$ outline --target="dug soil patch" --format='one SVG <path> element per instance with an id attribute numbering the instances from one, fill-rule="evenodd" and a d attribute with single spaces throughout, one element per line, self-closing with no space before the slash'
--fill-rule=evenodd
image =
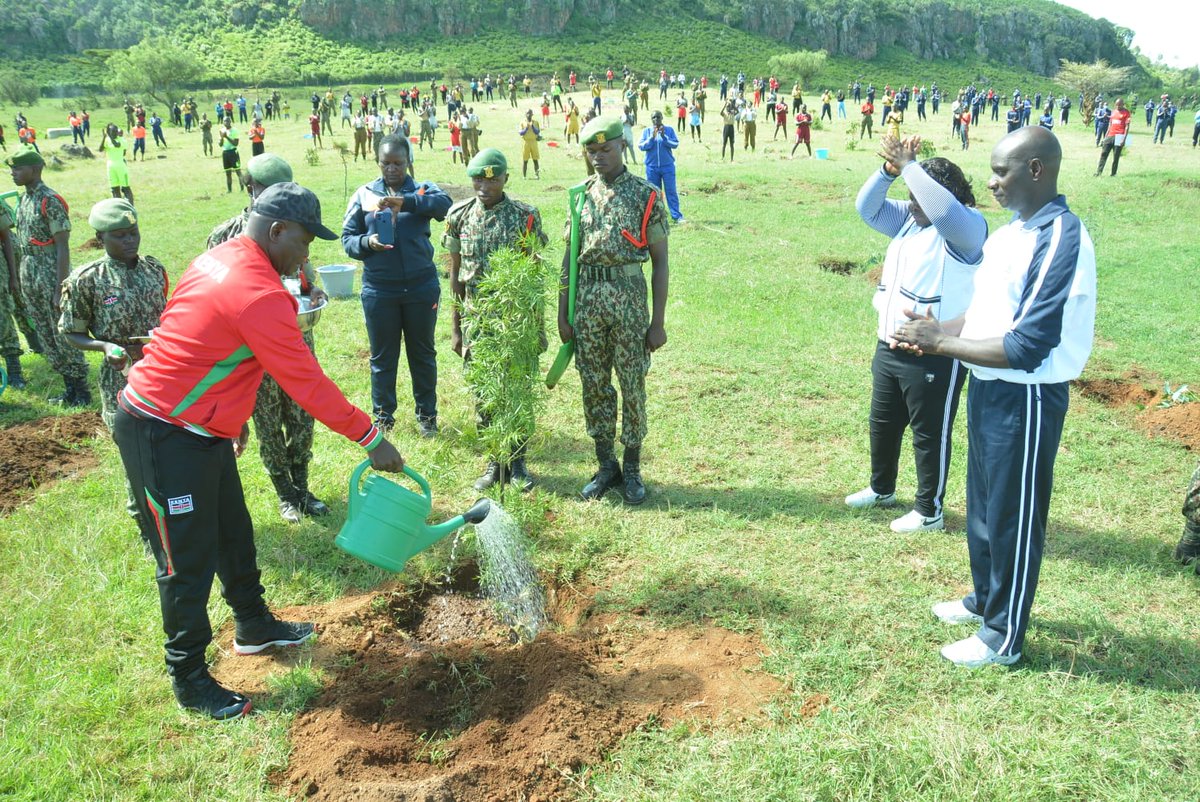
<path id="1" fill-rule="evenodd" d="M 98 461 L 92 450 L 79 445 L 105 431 L 99 414 L 93 411 L 64 416 L 52 416 L 15 425 L 3 431 L 4 447 L 0 462 L 0 513 L 6 513 L 31 499 L 36 488 L 54 480 L 77 475 L 94 467 Z"/>
<path id="2" fill-rule="evenodd" d="M 849 276 L 858 269 L 858 265 L 853 262 L 845 260 L 833 258 L 822 258 L 818 260 L 818 267 L 822 270 L 844 276 Z"/>
<path id="3" fill-rule="evenodd" d="M 1130 407 L 1139 412 L 1136 418 L 1137 426 L 1150 435 L 1174 440 L 1193 451 L 1200 451 L 1200 403 L 1179 403 L 1164 407 L 1157 406 L 1163 399 L 1163 393 L 1146 386 L 1147 382 L 1156 385 L 1161 383 L 1145 376 L 1136 368 L 1119 378 L 1081 379 L 1073 382 L 1082 396 L 1114 408 Z"/>
<path id="4" fill-rule="evenodd" d="M 1156 403 L 1160 400 L 1160 393 L 1150 389 L 1143 385 L 1140 374 L 1132 373 L 1120 378 L 1080 379 L 1074 383 L 1083 397 L 1114 407 L 1132 405 L 1144 407 Z"/>
<path id="5" fill-rule="evenodd" d="M 319 622 L 322 635 L 306 658 L 326 669 L 326 690 L 295 720 L 291 765 L 276 778 L 291 795 L 318 800 L 449 802 L 564 799 L 575 795 L 590 766 L 600 763 L 626 734 L 647 723 L 735 724 L 754 717 L 780 689 L 780 683 L 760 669 L 763 647 L 757 639 L 718 628 L 661 629 L 636 615 L 595 614 L 588 596 L 564 589 L 548 592 L 553 627 L 528 644 L 513 644 L 510 634 L 460 574 L 459 593 L 430 588 L 418 593 L 384 592 L 344 599 L 331 605 L 288 612 Z M 213 673 L 231 686 L 252 692 L 262 688 L 264 676 L 299 657 L 282 656 L 220 660 Z"/>

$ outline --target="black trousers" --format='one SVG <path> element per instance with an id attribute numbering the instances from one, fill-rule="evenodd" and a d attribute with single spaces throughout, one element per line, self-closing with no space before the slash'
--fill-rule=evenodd
<path id="1" fill-rule="evenodd" d="M 396 388 L 397 370 L 401 345 L 404 345 L 411 379 L 416 415 L 422 418 L 437 418 L 437 371 L 435 339 L 438 299 L 424 302 L 408 302 L 401 298 L 382 297 L 364 292 L 361 296 L 370 347 L 370 376 L 373 409 L 377 417 L 393 419 L 397 405 Z"/>
<path id="2" fill-rule="evenodd" d="M 172 676 L 183 677 L 205 664 L 205 650 L 213 636 L 206 608 L 215 576 L 221 579 L 223 597 L 238 621 L 256 617 L 267 612 L 253 537 L 253 526 L 246 506 L 230 439 L 203 437 L 164 422 L 132 416 L 122 408 L 116 414 L 113 434 L 139 509 L 144 538 L 151 544 L 157 563 L 156 573 L 164 631 L 167 669 Z"/>
<path id="3" fill-rule="evenodd" d="M 1097 175 L 1103 172 L 1107 160 L 1111 152 L 1113 159 L 1112 166 L 1110 175 L 1116 175 L 1121 154 L 1123 150 L 1123 146 L 1115 144 L 1115 136 L 1108 136 L 1103 140 L 1100 160 L 1096 171 Z"/>
<path id="4" fill-rule="evenodd" d="M 974 591 L 963 600 L 965 608 L 984 617 L 977 636 L 1002 655 L 1021 653 L 1040 570 L 1053 481 L 1053 468 L 1069 400 L 1068 383 L 1029 385 L 971 379 L 968 397 L 967 541 Z"/>
<path id="5" fill-rule="evenodd" d="M 942 514 L 947 475 L 951 458 L 953 425 L 966 372 L 958 360 L 933 355 L 915 356 L 879 341 L 872 364 L 873 382 L 870 417 L 871 487 L 877 494 L 886 495 L 895 492 L 901 446 L 905 429 L 911 427 L 918 485 L 913 508 L 924 517 L 934 517 Z"/>

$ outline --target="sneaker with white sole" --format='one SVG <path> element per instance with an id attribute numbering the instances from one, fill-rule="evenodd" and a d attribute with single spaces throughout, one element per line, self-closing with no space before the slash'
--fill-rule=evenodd
<path id="1" fill-rule="evenodd" d="M 983 617 L 968 610 L 961 599 L 932 605 L 932 614 L 946 624 L 961 624 L 966 623 L 983 624 Z"/>
<path id="2" fill-rule="evenodd" d="M 867 488 L 845 497 L 845 504 L 852 509 L 870 509 L 876 507 L 891 507 L 897 505 L 895 494 L 877 494 L 871 487 Z"/>
<path id="3" fill-rule="evenodd" d="M 235 623 L 234 652 L 240 655 L 249 655 L 258 653 L 275 646 L 283 647 L 300 645 L 316 635 L 313 623 L 281 621 L 268 611 L 264 615 Z"/>
<path id="4" fill-rule="evenodd" d="M 890 527 L 893 532 L 905 533 L 940 530 L 944 530 L 944 520 L 942 514 L 934 517 L 925 517 L 915 510 L 913 510 L 903 516 L 892 521 Z"/>
<path id="5" fill-rule="evenodd" d="M 957 665 L 967 668 L 977 668 L 992 664 L 1009 666 L 1017 662 L 1022 657 L 1020 653 L 1005 655 L 999 654 L 985 643 L 975 634 L 965 639 L 944 646 L 941 650 L 941 654 L 944 658 Z"/>

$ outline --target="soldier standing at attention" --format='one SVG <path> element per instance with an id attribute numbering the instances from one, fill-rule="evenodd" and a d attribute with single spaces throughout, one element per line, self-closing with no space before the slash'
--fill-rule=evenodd
<path id="1" fill-rule="evenodd" d="M 111 433 L 115 421 L 118 394 L 126 385 L 126 375 L 131 365 L 142 357 L 142 343 L 134 338 L 144 337 L 157 326 L 166 303 L 169 281 L 164 266 L 154 257 L 139 257 L 140 235 L 136 210 L 127 199 L 113 198 L 98 202 L 91 211 L 88 220 L 105 250 L 105 257 L 74 269 L 62 286 L 62 311 L 57 326 L 67 342 L 79 349 L 105 354 L 98 373 L 103 422 Z M 127 510 L 145 537 L 133 491 L 126 481 Z"/>
<path id="2" fill-rule="evenodd" d="M 28 321 L 21 298 L 18 261 L 12 238 L 13 219 L 6 203 L 0 200 L 0 247 L 5 263 L 5 280 L 0 281 L 0 352 L 4 356 L 8 385 L 15 389 L 23 389 L 26 385 L 22 372 L 19 358 L 22 351 L 14 320 L 25 334 L 32 350 L 40 351 L 40 344 Z"/>
<path id="3" fill-rule="evenodd" d="M 581 218 L 576 305 L 574 327 L 568 322 L 567 275 L 570 253 L 564 256 L 558 319 L 559 334 L 564 343 L 576 337 L 576 365 L 580 373 L 587 433 L 594 439 L 599 469 L 580 493 L 585 500 L 600 499 L 609 489 L 623 485 L 624 503 L 635 505 L 644 502 L 645 490 L 640 471 L 641 444 L 647 432 L 645 378 L 650 365 L 650 354 L 667 343 L 664 321 L 668 287 L 668 226 L 666 209 L 653 186 L 629 172 L 622 163 L 623 129 L 620 120 L 601 117 L 588 123 L 581 137 L 597 173 L 586 180 L 586 199 Z M 617 464 L 614 448 L 618 396 L 610 381 L 614 367 L 621 388 L 623 465 Z M 652 263 L 653 313 L 648 309 L 646 283 L 642 266 L 648 257 Z"/>
<path id="4" fill-rule="evenodd" d="M 253 418 L 261 458 L 278 496 L 281 517 L 288 523 L 299 523 L 303 515 L 323 516 L 329 513 L 328 506 L 309 491 L 308 482 L 314 432 L 314 418 L 287 395 L 269 373 L 264 375 L 257 392 Z M 293 173 L 287 162 L 275 154 L 265 153 L 254 157 L 248 162 L 246 184 L 252 202 L 269 186 L 292 181 Z M 244 211 L 215 228 L 210 235 L 206 246 L 209 250 L 244 233 L 250 214 L 249 204 Z M 314 285 L 315 273 L 310 261 L 305 260 L 300 271 L 301 293 L 309 295 L 313 307 L 325 302 L 325 293 Z M 315 344 L 311 331 L 303 331 L 302 338 L 309 351 L 315 355 Z"/>
<path id="5" fill-rule="evenodd" d="M 43 157 L 31 147 L 23 146 L 5 161 L 11 169 L 13 182 L 26 190 L 19 200 L 16 219 L 17 240 L 21 254 L 20 283 L 28 312 L 45 355 L 54 370 L 64 377 L 65 392 L 50 401 L 68 406 L 88 406 L 92 400 L 87 381 L 87 364 L 81 353 L 67 343 L 57 330 L 62 283 L 70 271 L 69 235 L 71 226 L 66 202 L 41 180 L 45 163 Z"/>
<path id="6" fill-rule="evenodd" d="M 452 314 L 451 348 L 465 359 L 470 359 L 470 341 L 464 343 L 462 317 L 467 316 L 469 333 L 472 304 L 493 252 L 506 247 L 516 248 L 524 246 L 526 237 L 532 237 L 539 246 L 548 242 L 542 229 L 540 213 L 535 207 L 512 199 L 504 191 L 508 178 L 506 157 L 498 149 L 488 148 L 476 155 L 466 168 L 476 196 L 453 205 L 447 215 L 442 244 L 450 254 L 450 285 L 455 296 L 462 304 L 462 312 L 456 307 Z M 535 482 L 525 465 L 526 443 L 522 442 L 515 450 L 507 464 L 492 461 L 473 487 L 481 492 L 499 482 L 511 481 L 523 491 L 531 490 Z M 486 427 L 489 421 L 480 413 L 479 426 Z"/>

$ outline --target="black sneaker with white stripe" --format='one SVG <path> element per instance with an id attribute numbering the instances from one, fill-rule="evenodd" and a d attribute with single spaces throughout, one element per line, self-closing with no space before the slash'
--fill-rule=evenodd
<path id="1" fill-rule="evenodd" d="M 261 616 L 237 622 L 234 641 L 234 649 L 237 654 L 242 655 L 256 654 L 274 646 L 295 646 L 303 643 L 315 635 L 315 629 L 313 623 L 280 621 L 269 612 Z"/>

